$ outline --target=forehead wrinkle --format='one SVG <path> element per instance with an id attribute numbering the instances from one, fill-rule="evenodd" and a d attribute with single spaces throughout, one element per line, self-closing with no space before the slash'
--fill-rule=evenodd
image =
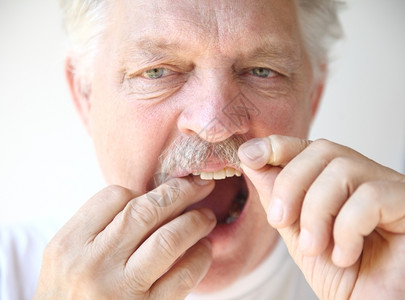
<path id="1" fill-rule="evenodd" d="M 122 0 L 120 5 L 116 5 L 116 15 L 117 21 L 114 27 L 121 26 L 119 42 L 124 53 L 130 52 L 132 55 L 136 51 L 145 51 L 145 54 L 159 54 L 159 52 L 174 53 L 182 51 L 191 50 L 193 46 L 206 44 L 207 39 L 204 22 L 199 18 L 192 18 L 190 14 L 184 13 L 191 9 L 186 6 L 176 9 L 175 2 L 169 4 L 164 1 L 136 1 Z M 153 13 L 153 15 L 148 17 L 148 13 Z"/>
<path id="2" fill-rule="evenodd" d="M 175 59 L 183 61 L 215 55 L 215 57 L 226 57 L 237 63 L 243 60 L 253 61 L 274 61 L 282 65 L 293 67 L 301 56 L 299 43 L 290 28 L 285 28 L 284 35 L 281 40 L 279 33 L 269 26 L 261 27 L 260 25 L 269 22 L 262 20 L 265 10 L 269 10 L 269 7 L 264 6 L 257 22 L 252 12 L 248 11 L 242 14 L 242 20 L 251 20 L 248 22 L 241 22 L 251 29 L 252 35 L 241 35 L 238 29 L 242 24 L 234 21 L 241 16 L 239 7 L 231 5 L 227 7 L 220 2 L 219 6 L 212 5 L 215 1 L 209 5 L 204 2 L 190 2 L 194 5 L 175 10 L 172 6 L 169 14 L 164 14 L 159 10 L 153 19 L 140 30 L 122 30 L 121 41 L 122 51 L 127 58 L 156 60 Z M 135 15 L 126 11 L 126 20 L 139 20 Z M 189 10 L 196 12 L 194 18 L 187 18 Z M 209 20 L 208 24 L 200 24 Z M 141 7 L 135 6 L 138 11 Z"/>

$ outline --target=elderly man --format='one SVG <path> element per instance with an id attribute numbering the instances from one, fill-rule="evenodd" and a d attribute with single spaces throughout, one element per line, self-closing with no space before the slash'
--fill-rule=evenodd
<path id="1" fill-rule="evenodd" d="M 316 299 L 315 293 L 320 299 L 405 299 L 403 280 L 405 273 L 405 176 L 375 163 L 351 149 L 325 140 L 310 142 L 306 138 L 321 97 L 326 75 L 328 45 L 339 33 L 335 2 L 330 0 L 226 0 L 220 1 L 174 0 L 119 0 L 113 1 L 68 0 L 62 1 L 73 46 L 67 60 L 67 76 L 75 104 L 94 143 L 102 171 L 109 186 L 90 199 L 57 234 L 46 248 L 35 299 L 215 299 Z"/>

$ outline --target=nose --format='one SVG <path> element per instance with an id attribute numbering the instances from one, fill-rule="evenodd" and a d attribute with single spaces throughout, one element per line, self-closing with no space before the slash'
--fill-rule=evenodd
<path id="1" fill-rule="evenodd" d="M 181 133 L 189 135 L 194 134 L 198 134 L 200 138 L 212 143 L 220 142 L 236 134 L 244 134 L 249 131 L 252 114 L 255 114 L 253 103 L 244 96 L 240 91 L 237 82 L 232 75 L 223 74 L 217 69 L 210 72 L 192 84 L 189 88 L 190 92 L 193 96 L 186 99 L 183 110 L 179 116 L 177 125 Z"/>

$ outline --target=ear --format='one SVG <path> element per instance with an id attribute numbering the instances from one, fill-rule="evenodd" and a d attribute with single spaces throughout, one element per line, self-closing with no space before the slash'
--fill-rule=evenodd
<path id="1" fill-rule="evenodd" d="M 324 90 L 327 74 L 327 66 L 324 62 L 320 67 L 319 71 L 320 75 L 316 78 L 315 79 L 314 87 L 312 92 L 311 95 L 311 108 L 312 118 L 313 120 L 318 110 Z"/>
<path id="2" fill-rule="evenodd" d="M 68 84 L 73 101 L 76 109 L 88 133 L 90 134 L 90 130 L 89 121 L 91 106 L 90 98 L 91 94 L 91 89 L 90 84 L 87 84 L 76 72 L 75 66 L 72 61 L 72 57 L 67 57 L 65 64 L 65 73 Z"/>

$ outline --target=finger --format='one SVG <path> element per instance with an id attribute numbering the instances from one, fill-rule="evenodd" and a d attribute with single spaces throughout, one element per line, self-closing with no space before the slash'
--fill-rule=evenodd
<path id="1" fill-rule="evenodd" d="M 146 292 L 156 280 L 158 280 L 179 257 L 201 239 L 210 233 L 215 226 L 216 222 L 214 213 L 210 209 L 202 208 L 204 209 L 190 211 L 174 219 L 153 233 L 137 250 L 129 259 L 125 267 L 125 272 L 129 282 L 135 284 L 137 289 Z"/>
<path id="2" fill-rule="evenodd" d="M 70 240 L 71 233 L 76 237 L 76 244 L 80 245 L 91 240 L 111 222 L 114 218 L 127 204 L 132 198 L 139 196 L 139 193 L 116 185 L 112 185 L 105 188 L 96 194 L 85 203 L 77 212 L 62 228 L 57 236 L 62 240 Z"/>
<path id="3" fill-rule="evenodd" d="M 319 140 L 312 143 L 303 151 L 286 165 L 283 170 L 277 178 L 274 185 L 269 211 L 269 221 L 274 227 L 279 228 L 285 227 L 291 225 L 299 218 L 303 201 L 307 192 L 316 179 L 321 173 L 335 157 L 356 157 L 360 155 L 356 152 L 346 147 L 324 140 Z"/>
<path id="4" fill-rule="evenodd" d="M 329 243 L 332 236 L 332 229 L 334 220 L 341 208 L 358 187 L 365 182 L 379 180 L 395 179 L 397 174 L 391 170 L 384 168 L 373 162 L 367 159 L 355 159 L 347 157 L 345 158 L 340 157 L 333 159 L 311 185 L 306 194 L 302 205 L 302 209 L 300 217 L 301 226 L 300 249 L 307 255 L 316 255 L 325 250 Z"/>
<path id="5" fill-rule="evenodd" d="M 279 166 L 283 167 L 295 157 L 310 145 L 310 141 L 292 137 L 273 135 L 265 138 L 253 139 L 242 145 L 238 152 L 241 162 L 241 166 L 244 172 L 250 179 L 258 191 L 262 203 L 267 212 L 269 223 L 276 227 L 285 226 L 292 223 L 298 216 L 300 212 L 300 206 L 293 202 L 285 204 L 283 197 L 278 196 L 270 202 L 271 196 L 269 195 L 274 194 L 273 187 L 274 175 L 280 171 L 271 170 L 267 165 Z M 312 178 L 303 176 L 302 180 L 307 179 L 306 185 L 309 185 Z M 301 190 L 301 197 L 305 191 Z M 291 197 L 293 201 L 298 197 Z M 288 196 L 288 191 L 285 192 Z"/>
<path id="6" fill-rule="evenodd" d="M 252 139 L 241 146 L 237 152 L 241 160 L 241 167 L 246 175 L 252 182 L 259 194 L 262 205 L 268 213 L 269 222 L 274 224 L 284 219 L 284 215 L 296 215 L 300 212 L 292 205 L 285 209 L 291 208 L 297 210 L 296 212 L 284 212 L 282 203 L 278 199 L 274 201 L 269 210 L 270 196 L 273 190 L 273 183 L 276 177 L 280 172 L 281 168 L 272 168 L 267 165 L 278 166 L 284 166 L 312 142 L 298 138 L 276 135 L 272 135 L 268 137 Z"/>
<path id="7" fill-rule="evenodd" d="M 345 202 L 362 182 L 369 180 L 372 176 L 384 178 L 382 173 L 367 161 L 362 161 L 349 158 L 338 158 L 331 161 L 311 185 L 306 194 L 303 202 L 300 216 L 301 230 L 299 243 L 300 249 L 305 255 L 317 255 L 324 251 L 328 245 L 332 236 L 333 223 L 339 211 Z"/>
<path id="8" fill-rule="evenodd" d="M 212 255 L 211 244 L 207 239 L 203 239 L 187 251 L 183 258 L 177 263 L 160 279 L 152 286 L 150 294 L 151 299 L 184 299 L 198 284 L 204 277 L 207 273 L 212 263 Z"/>
<path id="9" fill-rule="evenodd" d="M 104 230 L 95 238 L 94 243 L 95 250 L 109 250 L 113 249 L 117 253 L 114 257 L 115 260 L 126 260 L 141 243 L 147 237 L 159 227 L 181 213 L 185 208 L 207 196 L 212 190 L 214 186 L 213 181 L 208 181 L 197 178 L 188 177 L 186 178 L 176 178 L 170 180 L 148 193 L 131 200 L 125 207 Z"/>
<path id="10" fill-rule="evenodd" d="M 333 233 L 335 244 L 332 256 L 332 260 L 337 266 L 344 267 L 350 266 L 356 262 L 362 253 L 363 248 L 364 238 L 374 231 L 377 227 L 388 231 L 392 233 L 405 233 L 405 182 L 386 182 L 378 181 L 376 182 L 369 182 L 360 186 L 342 208 L 336 219 L 334 226 Z"/>
<path id="11" fill-rule="evenodd" d="M 241 163 L 241 167 L 244 173 L 250 180 L 256 189 L 259 195 L 259 198 L 264 209 L 267 211 L 269 206 L 270 201 L 270 197 L 272 193 L 273 188 L 273 184 L 276 178 L 282 169 L 278 167 L 274 167 L 267 165 L 259 169 L 252 169 Z"/>
<path id="12" fill-rule="evenodd" d="M 264 138 L 255 138 L 248 141 L 241 146 L 238 151 L 239 159 L 240 157 L 242 163 L 252 169 L 259 169 L 268 164 L 275 166 L 284 166 L 292 159 L 307 147 L 312 142 L 307 140 L 294 137 L 276 135 L 272 135 Z"/>

